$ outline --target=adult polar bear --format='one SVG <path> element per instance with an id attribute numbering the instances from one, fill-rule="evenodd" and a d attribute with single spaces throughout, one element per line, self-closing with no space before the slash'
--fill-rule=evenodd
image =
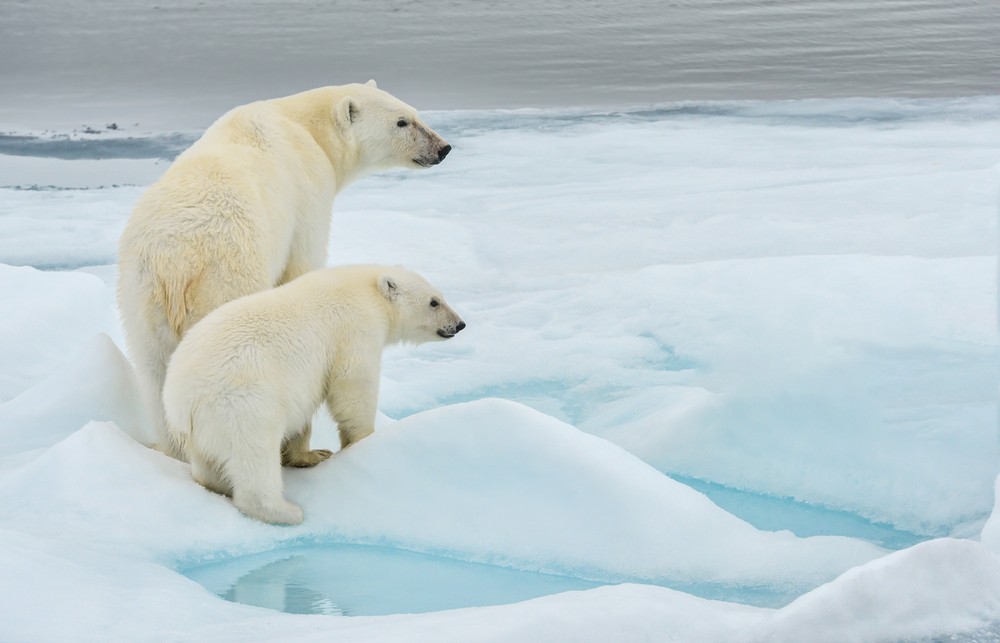
<path id="1" fill-rule="evenodd" d="M 415 109 L 369 83 L 324 87 L 286 97 L 252 103 L 231 110 L 209 127 L 139 199 L 120 239 L 118 298 L 126 340 L 137 371 L 141 394 L 156 433 L 157 447 L 175 457 L 181 457 L 167 439 L 161 394 L 168 360 L 186 330 L 216 307 L 244 295 L 274 287 L 325 265 L 333 199 L 345 185 L 364 174 L 394 166 L 421 168 L 441 163 L 452 147 L 419 119 Z M 322 458 L 306 454 L 305 459 L 286 463 L 310 467 Z"/>

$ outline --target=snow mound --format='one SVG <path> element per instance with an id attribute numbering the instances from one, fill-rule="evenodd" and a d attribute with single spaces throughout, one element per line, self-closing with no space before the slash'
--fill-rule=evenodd
<path id="1" fill-rule="evenodd" d="M 151 436 L 141 434 L 143 426 L 142 413 L 137 402 L 138 393 L 130 364 L 118 348 L 106 334 L 100 333 L 91 338 L 62 368 L 7 403 L 0 405 L 0 457 L 36 448 L 47 447 L 67 437 L 91 420 L 111 420 L 142 442 L 152 443 Z"/>
<path id="2" fill-rule="evenodd" d="M 994 488 L 995 488 L 994 505 L 993 510 L 989 518 L 983 527 L 981 534 L 981 542 L 995 554 L 1000 557 L 1000 475 L 995 479 Z"/>
<path id="3" fill-rule="evenodd" d="M 843 643 L 847 641 L 893 641 L 969 632 L 1000 624 L 1000 561 L 979 543 L 967 540 L 939 539 L 925 542 L 848 571 L 834 581 L 801 597 L 776 613 L 759 640 L 777 643 L 809 640 L 818 643 Z"/>
<path id="4" fill-rule="evenodd" d="M 96 276 L 82 273 L 49 273 L 27 267 L 14 267 L 0 264 L 0 286 L 4 307 L 4 332 L 0 333 L 0 356 L 4 362 L 0 373 L 0 403 L 10 400 L 60 367 L 65 360 L 97 332 L 117 333 L 113 292 Z"/>
<path id="5" fill-rule="evenodd" d="M 617 446 L 522 405 L 496 398 L 423 412 L 380 431 L 313 471 L 289 471 L 289 496 L 305 506 L 308 528 L 356 542 L 379 542 L 476 561 L 606 580 L 643 580 L 661 582 L 745 584 L 806 588 L 882 553 L 879 548 L 850 539 L 833 537 L 800 539 L 787 532 L 762 532 L 720 509 L 701 494 L 669 478 Z"/>
<path id="6" fill-rule="evenodd" d="M 842 537 L 797 538 L 789 532 L 762 532 L 720 509 L 701 494 L 665 476 L 618 447 L 523 406 L 499 400 L 485 400 L 422 413 L 385 428 L 312 470 L 285 470 L 289 497 L 303 505 L 307 522 L 296 529 L 269 526 L 242 517 L 225 498 L 205 491 L 190 479 L 187 466 L 146 449 L 108 423 L 91 423 L 0 480 L 0 494 L 14 499 L 9 523 L 36 534 L 74 534 L 79 542 L 176 560 L 257 551 L 303 538 L 383 544 L 534 571 L 561 573 L 603 581 L 643 580 L 663 583 L 749 585 L 801 593 L 885 552 L 872 545 Z M 30 499 L 45 496 L 44 507 Z"/>

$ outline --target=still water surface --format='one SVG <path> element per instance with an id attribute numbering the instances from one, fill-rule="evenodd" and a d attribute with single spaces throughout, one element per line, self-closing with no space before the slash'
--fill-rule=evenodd
<path id="1" fill-rule="evenodd" d="M 468 562 L 381 546 L 334 544 L 290 545 L 267 552 L 183 568 L 178 570 L 225 600 L 292 613 L 355 616 L 372 616 L 508 604 L 568 591 L 581 591 L 608 584 L 571 576 L 537 573 Z M 761 606 L 777 607 L 787 604 L 806 588 L 742 586 L 724 586 L 705 583 L 677 583 L 665 581 L 662 585 L 703 597 Z"/>
<path id="2" fill-rule="evenodd" d="M 191 125 L 203 125 L 228 107 L 252 99 L 286 94 L 308 87 L 376 78 L 382 86 L 422 109 L 501 108 L 532 106 L 632 106 L 681 100 L 764 99 L 853 96 L 932 97 L 1000 93 L 1000 3 L 995 0 L 638 0 L 614 3 L 579 0 L 539 0 L 490 3 L 473 0 L 269 0 L 171 1 L 95 0 L 84 5 L 74 0 L 5 0 L 0 6 L 0 124 L 29 121 L 44 124 L 45 116 L 78 112 L 166 121 L 183 118 Z"/>
<path id="3" fill-rule="evenodd" d="M 387 547 L 332 544 L 295 546 L 185 569 L 183 573 L 221 597 L 230 601 L 292 613 L 355 616 L 370 616 L 400 613 L 418 613 L 448 609 L 505 604 L 565 591 L 590 589 L 601 584 L 576 578 L 526 572 L 426 555 Z"/>

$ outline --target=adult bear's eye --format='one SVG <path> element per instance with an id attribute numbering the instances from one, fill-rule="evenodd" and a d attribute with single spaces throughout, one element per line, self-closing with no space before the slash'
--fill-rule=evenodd
<path id="1" fill-rule="evenodd" d="M 408 124 L 406 120 L 404 119 L 399 119 L 397 122 L 397 126 L 403 128 L 401 127 L 406 127 Z"/>
<path id="2" fill-rule="evenodd" d="M 439 304 L 438 300 L 434 299 L 433 298 L 430 302 L 430 306 L 432 307 L 436 307 L 440 305 Z"/>

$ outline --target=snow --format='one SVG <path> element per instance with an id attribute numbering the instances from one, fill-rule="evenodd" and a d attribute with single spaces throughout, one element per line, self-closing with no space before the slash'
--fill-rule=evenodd
<path id="1" fill-rule="evenodd" d="M 287 494 L 306 509 L 305 524 L 286 529 L 254 523 L 191 481 L 186 466 L 149 449 L 114 306 L 115 246 L 129 209 L 159 167 L 157 148 L 104 165 L 62 141 L 58 158 L 0 156 L 0 168 L 23 166 L 23 179 L 8 175 L 0 190 L 0 295 L 5 305 L 0 337 L 0 637 L 15 640 L 448 640 L 917 641 L 956 633 L 993 641 L 1000 631 L 1000 519 L 997 512 L 996 311 L 999 98 L 941 101 L 838 101 L 689 105 L 607 114 L 576 111 L 438 112 L 427 118 L 456 148 L 445 164 L 425 172 L 391 172 L 363 180 L 340 195 L 335 208 L 330 262 L 397 262 L 421 272 L 442 289 L 470 326 L 453 342 L 386 352 L 377 433 L 315 469 L 286 471 Z M 507 605 L 374 617 L 306 616 L 229 603 L 177 571 L 195 564 L 305 544 L 377 545 L 478 563 L 615 584 Z M 671 477 L 771 502 L 793 515 L 800 502 L 906 532 L 926 541 L 894 553 L 841 531 L 814 512 L 808 538 L 773 514 L 767 530 Z M 314 444 L 335 445 L 331 422 L 319 417 Z"/>
<path id="2" fill-rule="evenodd" d="M 19 394 L 63 366 L 66 359 L 97 333 L 110 332 L 117 327 L 113 293 L 96 276 L 77 273 L 66 273 L 53 280 L 52 275 L 31 268 L 0 265 L 0 290 L 3 294 L 4 309 L 3 332 L 0 336 L 0 353 L 3 357 L 4 368 L 0 376 L 0 401 L 6 401 Z"/>
<path id="3" fill-rule="evenodd" d="M 67 363 L 44 380 L 8 402 L 0 406 L 0 427 L 4 427 L 4 443 L 0 445 L 0 458 L 7 454 L 23 452 L 32 447 L 43 448 L 50 447 L 56 441 L 69 436 L 91 420 L 109 420 L 132 431 L 141 442 L 152 443 L 152 434 L 143 433 L 145 426 L 137 402 L 138 393 L 130 364 L 107 335 L 99 333 L 80 349 Z"/>
<path id="4" fill-rule="evenodd" d="M 997 555 L 1000 555 L 1000 476 L 998 476 L 995 482 L 995 499 L 993 509 L 989 518 L 983 527 L 981 534 L 981 539 L 982 543 Z"/>
<path id="5" fill-rule="evenodd" d="M 868 641 L 909 639 L 953 631 L 962 632 L 973 631 L 983 626 L 985 616 L 995 622 L 1000 604 L 1000 562 L 981 545 L 971 541 L 936 539 L 892 554 L 866 565 L 850 570 L 834 581 L 800 598 L 776 613 L 767 625 L 766 641 L 801 641 L 806 636 L 816 642 Z"/>

